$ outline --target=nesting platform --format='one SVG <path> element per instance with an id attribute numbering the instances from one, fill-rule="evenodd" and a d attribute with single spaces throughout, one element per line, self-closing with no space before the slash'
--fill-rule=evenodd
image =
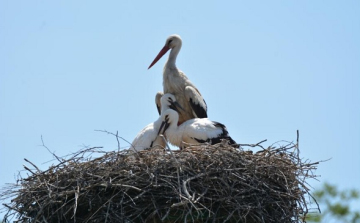
<path id="1" fill-rule="evenodd" d="M 310 163 L 299 158 L 297 143 L 287 143 L 283 146 L 264 148 L 259 145 L 247 145 L 251 147 L 259 146 L 260 151 L 256 153 L 246 151 L 244 146 L 239 149 L 234 148 L 223 142 L 212 146 L 199 146 L 177 151 L 166 151 L 156 148 L 140 152 L 122 151 L 104 152 L 96 148 L 84 149 L 66 159 L 59 159 L 59 163 L 44 171 L 40 170 L 28 160 L 29 166 L 24 168 L 30 173 L 28 177 L 19 179 L 17 184 L 10 185 L 2 191 L 1 197 L 12 197 L 11 203 L 4 204 L 7 211 L 6 219 L 15 218 L 21 222 L 139 222 L 255 222 L 302 222 L 308 211 L 309 190 L 306 184 L 309 178 L 314 178 L 312 171 L 316 169 L 318 163 Z"/>

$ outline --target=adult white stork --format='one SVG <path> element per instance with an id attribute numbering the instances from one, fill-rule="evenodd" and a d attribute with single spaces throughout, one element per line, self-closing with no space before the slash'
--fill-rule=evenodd
<path id="1" fill-rule="evenodd" d="M 166 63 L 163 70 L 163 89 L 165 94 L 169 93 L 173 94 L 176 98 L 179 104 L 183 107 L 184 111 L 179 114 L 179 125 L 187 120 L 194 118 L 207 118 L 207 106 L 205 101 L 199 91 L 190 81 L 185 74 L 176 67 L 176 59 L 182 45 L 182 41 L 179 35 L 172 35 L 167 38 L 165 45 L 148 68 L 149 69 L 169 50 L 171 49 L 170 54 Z M 157 98 L 156 104 L 159 104 L 159 99 Z"/>
<path id="2" fill-rule="evenodd" d="M 138 151 L 155 147 L 164 148 L 165 148 L 166 143 L 163 137 L 159 135 L 160 133 L 160 127 L 162 123 L 164 120 L 164 115 L 161 115 L 155 122 L 151 123 L 146 126 L 139 132 L 135 138 L 132 143 L 131 149 Z M 164 94 L 166 95 L 161 95 L 160 103 L 161 111 L 159 107 L 159 114 L 165 113 L 163 112 L 168 109 L 172 109 L 179 112 L 179 108 L 183 109 L 178 103 L 175 98 L 174 95 L 170 94 Z"/>
<path id="3" fill-rule="evenodd" d="M 236 143 L 230 136 L 227 130 L 226 126 L 218 122 L 212 121 L 207 118 L 196 118 L 188 120 L 180 125 L 177 125 L 179 117 L 179 113 L 172 109 L 168 109 L 161 114 L 163 121 L 160 128 L 160 133 L 166 136 L 166 139 L 172 144 L 179 147 L 181 149 L 188 145 L 198 145 L 204 143 L 208 143 L 212 145 L 218 143 L 222 141 L 222 139 L 228 140 L 229 144 L 235 147 L 239 147 Z"/>

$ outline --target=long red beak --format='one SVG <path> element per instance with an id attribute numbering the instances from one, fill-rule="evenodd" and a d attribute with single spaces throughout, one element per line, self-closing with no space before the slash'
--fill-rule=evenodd
<path id="1" fill-rule="evenodd" d="M 153 61 L 148 68 L 149 69 L 165 54 L 170 48 L 166 46 L 164 46 Z"/>

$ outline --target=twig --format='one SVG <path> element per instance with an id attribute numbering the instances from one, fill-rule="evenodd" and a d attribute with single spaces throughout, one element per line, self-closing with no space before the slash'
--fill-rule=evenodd
<path id="1" fill-rule="evenodd" d="M 256 147 L 260 147 L 265 150 L 265 148 L 264 147 L 259 144 L 261 144 L 267 141 L 267 139 L 266 139 L 264 140 L 263 140 L 255 144 L 239 144 L 239 146 L 243 146 Z"/>
<path id="2" fill-rule="evenodd" d="M 111 132 L 109 132 L 105 130 L 94 130 L 96 131 L 106 133 L 114 136 L 118 139 L 116 140 L 120 139 L 124 140 L 126 142 L 130 145 L 131 145 L 131 143 L 122 137 L 118 136 L 118 134 L 115 134 Z"/>
<path id="3" fill-rule="evenodd" d="M 50 151 L 49 148 L 45 145 L 42 134 L 41 137 L 42 146 L 47 149 L 48 152 L 51 153 L 60 163 L 62 161 L 55 153 Z"/>

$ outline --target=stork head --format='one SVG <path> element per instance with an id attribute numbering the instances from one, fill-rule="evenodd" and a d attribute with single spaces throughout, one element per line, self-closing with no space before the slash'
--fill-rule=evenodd
<path id="1" fill-rule="evenodd" d="M 176 34 L 172 34 L 174 35 L 170 35 L 167 39 L 165 45 L 166 46 L 170 49 L 171 49 L 177 46 L 181 46 L 182 44 L 182 40 L 180 36 Z"/>
<path id="2" fill-rule="evenodd" d="M 171 109 L 166 109 L 168 110 L 164 111 L 162 115 L 161 115 L 163 119 L 161 126 L 160 126 L 158 134 L 160 134 L 160 133 L 164 135 L 166 131 L 169 127 L 177 127 L 177 125 L 179 117 L 178 113 L 175 110 Z"/>
<path id="3" fill-rule="evenodd" d="M 178 103 L 174 95 L 169 93 L 165 93 L 161 98 L 161 110 L 163 111 L 169 109 L 169 108 L 174 110 L 178 112 L 184 111 L 183 107 Z"/>
<path id="4" fill-rule="evenodd" d="M 175 34 L 171 35 L 167 38 L 167 39 L 164 46 L 160 51 L 156 57 L 153 61 L 148 68 L 149 69 L 164 55 L 165 55 L 167 51 L 176 47 L 181 47 L 182 43 L 181 37 L 179 35 Z"/>

